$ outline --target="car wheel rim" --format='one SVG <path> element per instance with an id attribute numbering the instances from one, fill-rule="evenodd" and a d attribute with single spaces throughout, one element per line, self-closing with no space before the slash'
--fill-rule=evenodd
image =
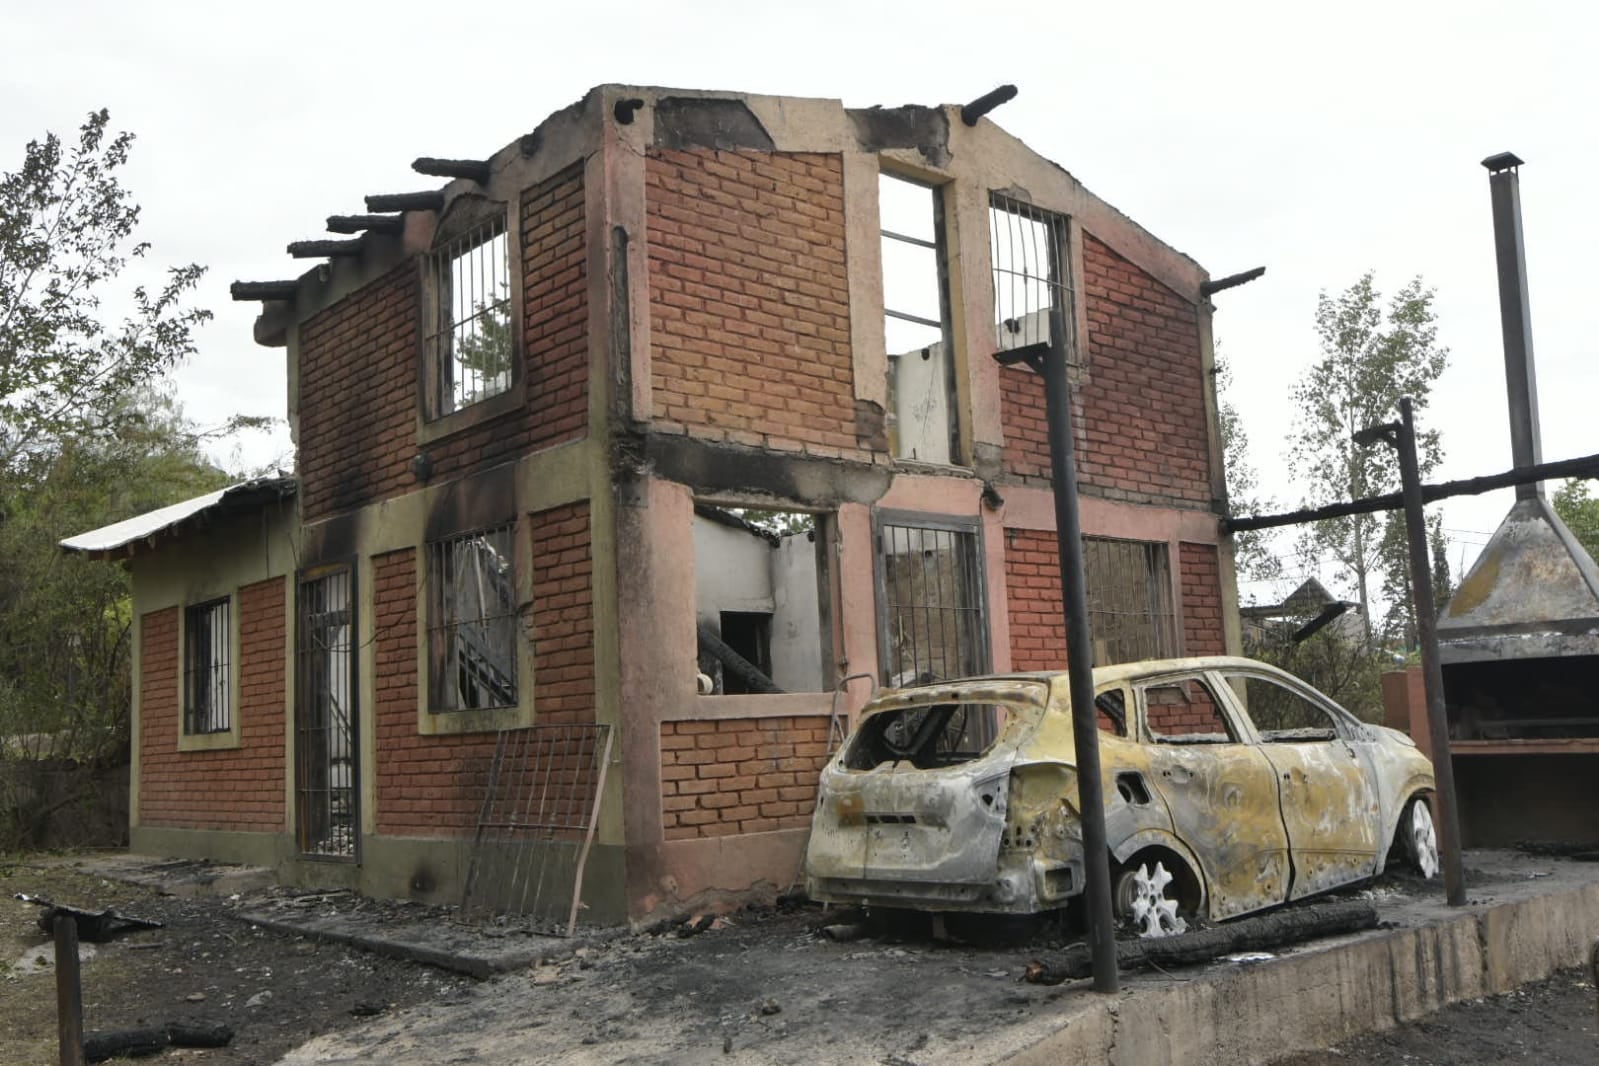
<path id="1" fill-rule="evenodd" d="M 1439 855 L 1435 829 L 1427 802 L 1418 800 L 1412 803 L 1411 824 L 1411 838 L 1416 866 L 1425 877 L 1430 879 L 1436 875 L 1439 869 Z"/>
<path id="2" fill-rule="evenodd" d="M 1167 889 L 1174 879 L 1161 862 L 1157 862 L 1152 870 L 1144 863 L 1130 874 L 1130 882 L 1127 886 L 1127 916 L 1140 938 L 1151 938 L 1172 935 L 1186 931 L 1186 921 L 1177 914 L 1177 902 L 1167 894 Z"/>

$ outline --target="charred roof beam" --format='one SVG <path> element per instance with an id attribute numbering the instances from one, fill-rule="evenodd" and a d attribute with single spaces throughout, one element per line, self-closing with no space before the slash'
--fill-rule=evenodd
<path id="1" fill-rule="evenodd" d="M 428 157 L 420 157 L 412 162 L 412 169 L 420 174 L 438 177 L 468 179 L 480 185 L 486 184 L 490 176 L 490 162 L 483 160 L 463 160 Z"/>
<path id="2" fill-rule="evenodd" d="M 326 227 L 330 232 L 348 234 L 367 232 L 389 234 L 400 234 L 403 230 L 403 216 L 398 214 L 364 214 L 362 215 L 339 215 L 329 216 L 326 221 Z"/>
<path id="3" fill-rule="evenodd" d="M 287 253 L 296 258 L 345 257 L 360 256 L 365 242 L 360 238 L 349 240 L 311 240 L 292 242 L 287 246 Z"/>
<path id="4" fill-rule="evenodd" d="M 369 212 L 438 211 L 443 208 L 445 199 L 442 189 L 415 192 L 390 194 L 374 194 L 366 196 L 364 200 Z"/>
<path id="5" fill-rule="evenodd" d="M 1217 279 L 1207 279 L 1200 284 L 1200 292 L 1202 296 L 1208 297 L 1218 292 L 1233 288 L 1256 280 L 1264 275 L 1266 271 L 1266 266 L 1260 266 L 1249 270 Z"/>
<path id="6" fill-rule="evenodd" d="M 298 288 L 298 282 L 294 280 L 276 280 L 272 281 L 234 281 L 230 287 L 230 296 L 235 301 L 290 301 L 294 299 Z"/>
<path id="7" fill-rule="evenodd" d="M 969 127 L 975 126 L 980 119 L 998 107 L 1014 98 L 1019 91 L 1014 84 L 1005 84 L 962 106 L 960 113 L 963 124 Z"/>

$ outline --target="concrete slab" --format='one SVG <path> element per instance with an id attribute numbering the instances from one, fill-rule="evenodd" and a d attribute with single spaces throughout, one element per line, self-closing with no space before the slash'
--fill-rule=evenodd
<path id="1" fill-rule="evenodd" d="M 248 895 L 266 890 L 276 884 L 273 872 L 269 867 L 218 863 L 202 860 L 176 859 L 122 852 L 64 857 L 57 861 L 91 875 L 153 889 L 167 895 L 183 897 Z"/>
<path id="2" fill-rule="evenodd" d="M 487 981 L 466 1002 L 430 1004 L 310 1042 L 282 1060 L 284 1066 L 365 1062 L 381 1056 L 389 1066 L 455 1061 L 596 1064 L 627 1060 L 669 1063 L 891 1063 L 900 1066 L 970 1063 L 1100 1062 L 1136 1066 L 1265 1063 L 1299 1050 L 1323 1047 L 1412 1019 L 1452 1002 L 1497 992 L 1581 962 L 1599 930 L 1599 865 L 1502 853 L 1468 855 L 1470 905 L 1450 910 L 1437 887 L 1393 882 L 1370 889 L 1388 928 L 1297 947 L 1264 962 L 1128 975 L 1121 995 L 1100 997 L 1083 982 L 1051 988 L 1020 983 L 1020 973 L 1037 949 L 994 949 L 932 943 L 828 942 L 810 933 L 814 915 L 735 915 L 731 928 L 690 938 L 624 936 L 567 962 Z"/>
<path id="3" fill-rule="evenodd" d="M 271 930 L 354 945 L 381 954 L 431 965 L 482 979 L 569 957 L 579 948 L 591 946 L 595 938 L 546 936 L 515 929 L 497 932 L 455 923 L 448 914 L 433 914 L 414 920 L 396 920 L 391 916 L 358 909 L 321 913 L 280 906 L 253 906 L 239 911 L 238 918 Z"/>

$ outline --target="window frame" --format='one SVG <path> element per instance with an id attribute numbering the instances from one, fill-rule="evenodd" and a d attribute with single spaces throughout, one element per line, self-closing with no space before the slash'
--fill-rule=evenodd
<path id="1" fill-rule="evenodd" d="M 898 433 L 891 442 L 890 454 L 895 462 L 941 466 L 966 466 L 961 428 L 961 387 L 951 280 L 949 222 L 953 212 L 945 199 L 953 183 L 949 180 L 918 175 L 880 166 L 878 174 L 878 212 L 876 223 L 880 272 L 878 292 L 882 306 L 884 330 L 884 368 L 888 413 L 897 418 L 897 360 L 910 353 L 893 353 L 887 341 L 887 323 L 890 318 L 940 330 L 944 359 L 943 394 L 948 431 L 946 443 L 949 455 L 943 459 L 925 459 L 900 454 Z M 940 322 L 936 322 L 889 307 L 887 264 L 882 254 L 884 243 L 891 240 L 931 250 L 934 254 Z M 933 241 L 885 229 L 883 224 L 882 191 L 884 181 L 895 181 L 927 190 L 931 195 Z"/>
<path id="2" fill-rule="evenodd" d="M 194 599 L 179 606 L 179 641 L 176 684 L 177 708 L 177 746 L 179 751 L 199 751 L 241 747 L 239 684 L 241 647 L 237 591 L 231 590 L 221 595 Z M 227 613 L 225 625 L 227 658 L 224 664 L 228 720 L 225 728 L 191 733 L 191 674 L 190 657 L 195 646 L 191 633 L 194 611 L 225 606 Z"/>
<path id="3" fill-rule="evenodd" d="M 367 770 L 361 741 L 365 727 L 363 629 L 365 624 L 364 591 L 370 572 L 365 570 L 358 556 L 298 569 L 292 577 L 292 689 L 287 710 L 291 738 L 293 798 L 292 818 L 297 859 L 307 862 L 360 863 L 362 854 L 363 795 Z M 307 665 L 315 651 L 307 642 L 313 633 L 307 626 L 306 589 L 342 572 L 347 578 L 347 638 L 350 642 L 347 681 L 351 771 L 350 806 L 351 847 L 345 852 L 308 850 L 307 823 L 307 769 L 304 736 L 308 728 L 303 723 L 302 706 L 308 695 Z"/>
<path id="4" fill-rule="evenodd" d="M 440 223 L 429 249 L 418 258 L 419 311 L 417 327 L 417 375 L 418 401 L 416 419 L 418 443 L 423 444 L 467 429 L 522 407 L 525 399 L 525 375 L 523 343 L 523 259 L 518 204 L 513 202 L 464 197 L 450 204 L 450 216 Z M 441 321 L 442 302 L 449 297 L 440 288 L 440 262 L 474 250 L 503 233 L 506 241 L 505 269 L 508 286 L 504 308 L 509 318 L 510 348 L 509 378 L 504 389 L 472 402 L 441 411 L 441 352 L 430 346 L 448 333 Z M 454 253 L 451 249 L 486 230 L 490 234 Z"/>
<path id="5" fill-rule="evenodd" d="M 873 514 L 872 536 L 878 658 L 878 683 L 884 687 L 892 687 L 889 631 L 890 607 L 888 596 L 887 556 L 884 540 L 884 529 L 889 526 L 970 535 L 972 549 L 971 570 L 975 577 L 974 597 L 977 613 L 973 636 L 977 657 L 977 666 L 967 677 L 985 675 L 993 670 L 993 657 L 984 524 L 980 518 L 931 514 L 880 509 Z"/>
<path id="6" fill-rule="evenodd" d="M 1104 600 L 1095 599 L 1095 592 L 1111 586 L 1104 569 L 1113 561 L 1094 557 L 1093 545 L 1133 546 L 1142 549 L 1145 563 L 1143 578 L 1149 593 L 1158 597 L 1164 607 L 1163 613 L 1149 603 L 1143 616 L 1151 622 L 1151 640 L 1155 653 L 1131 658 L 1106 658 L 1102 661 L 1095 650 L 1095 666 L 1102 666 L 1153 659 L 1177 658 L 1183 653 L 1180 598 L 1173 566 L 1171 545 L 1168 541 L 1086 534 L 1082 537 L 1086 587 L 1089 591 L 1088 613 L 1091 633 L 1097 639 L 1101 629 L 1096 623 L 1097 618 L 1105 616 L 1130 616 L 1132 612 L 1116 612 L 1095 608 Z M 1157 558 L 1158 565 L 1148 565 Z"/>
<path id="7" fill-rule="evenodd" d="M 1008 208 L 996 203 L 1023 208 L 1026 212 L 1048 216 L 1048 220 L 1057 230 L 1058 263 L 1065 278 L 1064 285 L 1071 304 L 1066 308 L 1067 374 L 1069 384 L 1078 387 L 1092 381 L 1091 348 L 1087 341 L 1090 331 L 1086 307 L 1087 301 L 1081 289 L 1085 276 L 1083 248 L 1083 230 L 1076 217 L 1066 210 L 1034 202 L 1008 190 L 990 189 L 985 205 L 986 238 L 984 252 L 987 257 L 986 281 L 991 290 L 987 313 L 996 354 L 1004 348 L 999 342 L 999 296 L 995 284 L 999 269 L 995 261 L 995 246 L 997 238 L 994 227 L 994 214 Z"/>
<path id="8" fill-rule="evenodd" d="M 1068 215 L 1041 207 L 999 190 L 990 190 L 988 199 L 989 263 L 993 297 L 991 321 L 996 353 L 1038 344 L 1047 348 L 1050 344 L 1046 333 L 1038 341 L 1029 341 L 1030 332 L 1025 326 L 1019 331 L 1020 343 L 1007 346 L 1000 328 L 1017 318 L 1002 319 L 1001 275 L 1011 277 L 1013 294 L 1015 278 L 1025 286 L 1037 285 L 1058 290 L 1062 295 L 1062 314 L 1065 346 L 1069 366 L 1077 364 L 1080 358 L 1075 316 L 1078 301 L 1071 244 L 1071 221 Z M 1021 225 L 1036 224 L 1049 235 L 1044 250 L 1051 276 L 1036 277 L 1025 269 L 1016 270 L 1014 255 L 1009 265 L 1002 267 L 997 253 L 1001 250 L 1001 236 L 995 225 L 996 215 L 1008 215 L 1020 220 Z M 1011 237 L 1004 245 L 1014 249 L 1018 243 Z M 1007 226 L 1007 237 L 1017 231 Z"/>
<path id="9" fill-rule="evenodd" d="M 818 672 L 813 687 L 794 687 L 778 693 L 732 692 L 720 691 L 706 692 L 696 689 L 696 698 L 701 707 L 714 703 L 718 715 L 736 713 L 726 708 L 757 707 L 741 701 L 768 701 L 828 695 L 835 690 L 841 671 L 841 634 L 838 628 L 837 540 L 838 534 L 838 510 L 791 509 L 766 500 L 764 507 L 752 507 L 748 500 L 731 500 L 709 496 L 695 496 L 691 526 L 705 515 L 701 508 L 730 514 L 741 521 L 750 521 L 741 512 L 750 510 L 767 511 L 789 515 L 806 514 L 812 519 L 811 529 L 778 535 L 782 537 L 805 535 L 814 550 L 816 574 Z M 770 640 L 777 613 L 729 611 L 718 608 L 719 615 L 736 614 L 764 615 L 768 625 L 767 653 L 771 652 Z M 699 592 L 699 559 L 696 547 L 696 597 L 692 605 L 696 626 L 708 616 L 700 613 Z M 717 634 L 726 640 L 718 619 Z M 751 710 L 756 715 L 778 712 Z M 702 673 L 697 655 L 696 674 Z"/>
<path id="10" fill-rule="evenodd" d="M 521 525 L 516 519 L 427 539 L 423 546 L 422 587 L 422 636 L 420 652 L 426 665 L 422 707 L 425 717 L 436 719 L 482 716 L 490 718 L 519 710 L 525 703 L 531 677 L 522 661 L 521 610 L 524 561 L 519 565 L 518 548 Z M 449 649 L 448 643 L 436 654 L 435 639 L 447 640 L 464 625 L 504 625 L 510 644 L 510 682 L 512 689 L 509 701 L 490 705 L 450 707 L 437 706 L 436 665 L 445 662 Z M 440 552 L 448 546 L 503 533 L 506 539 L 505 550 L 510 601 L 503 612 L 492 614 L 481 611 L 476 619 L 461 617 L 442 622 L 438 616 L 444 605 L 442 579 L 439 569 Z"/>

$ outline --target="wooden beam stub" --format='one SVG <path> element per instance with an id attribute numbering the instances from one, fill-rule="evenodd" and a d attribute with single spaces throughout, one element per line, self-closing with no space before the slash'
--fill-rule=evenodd
<path id="1" fill-rule="evenodd" d="M 439 211 L 444 205 L 444 195 L 442 190 L 430 190 L 419 192 L 369 195 L 364 198 L 367 209 L 372 212 L 421 211 Z"/>
<path id="2" fill-rule="evenodd" d="M 430 176 L 468 179 L 480 185 L 487 183 L 490 175 L 490 165 L 488 161 L 480 160 L 459 160 L 428 157 L 420 157 L 413 161 L 412 168 L 418 173 Z"/>
<path id="3" fill-rule="evenodd" d="M 312 240 L 292 242 L 287 246 L 288 254 L 296 258 L 307 258 L 357 256 L 361 254 L 363 242 L 360 238 L 349 240 Z"/>
<path id="4" fill-rule="evenodd" d="M 330 232 L 348 234 L 366 232 L 390 234 L 400 234 L 403 230 L 403 216 L 396 214 L 365 214 L 363 215 L 339 215 L 329 216 L 326 221 L 326 227 Z"/>
<path id="5" fill-rule="evenodd" d="M 230 287 L 230 296 L 235 301 L 271 301 L 275 300 L 292 301 L 295 297 L 299 283 L 294 280 L 275 280 L 273 281 L 234 281 Z"/>

